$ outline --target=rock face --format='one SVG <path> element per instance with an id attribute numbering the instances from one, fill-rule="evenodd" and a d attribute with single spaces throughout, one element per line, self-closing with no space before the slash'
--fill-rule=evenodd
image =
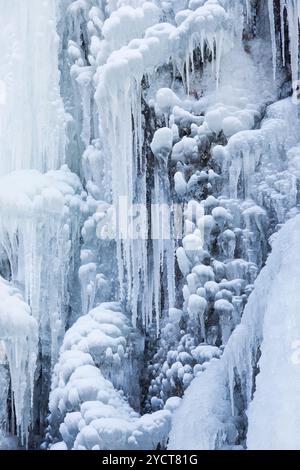
<path id="1" fill-rule="evenodd" d="M 255 418 L 264 409 L 271 352 L 267 346 L 272 332 L 272 310 L 261 297 L 267 289 L 275 289 L 262 272 L 278 230 L 299 213 L 300 160 L 297 82 L 299 75 L 299 1 L 286 0 L 262 2 L 255 0 L 63 0 L 59 2 L 30 0 L 0 0 L 2 24 L 0 78 L 0 270 L 0 447 L 26 446 L 30 448 L 70 449 L 146 449 L 169 448 L 232 448 L 257 447 L 258 425 Z M 280 234 L 273 251 L 283 254 L 281 246 L 291 242 Z M 197 409 L 188 431 L 182 424 L 182 415 L 191 414 Z M 285 409 L 278 411 L 275 427 L 287 422 Z M 272 449 L 282 445 L 282 432 L 277 441 L 265 443 Z M 294 305 L 287 303 L 285 310 L 293 320 Z M 299 224 L 288 222 L 290 230 L 296 233 Z M 275 393 L 268 406 L 278 408 Z M 292 286 L 298 272 L 290 270 Z M 296 445 L 290 437 L 283 445 Z M 267 263 L 270 271 L 274 252 Z"/>

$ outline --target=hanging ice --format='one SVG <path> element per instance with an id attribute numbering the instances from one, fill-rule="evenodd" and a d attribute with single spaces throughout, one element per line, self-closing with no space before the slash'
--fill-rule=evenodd
<path id="1" fill-rule="evenodd" d="M 0 36 L 0 44 L 2 55 L 0 66 L 0 79 L 2 90 L 2 97 L 0 119 L 0 176 L 14 170 L 34 168 L 43 172 L 48 170 L 57 169 L 64 163 L 65 141 L 65 115 L 59 88 L 58 52 L 59 40 L 56 30 L 57 12 L 57 2 L 50 0 L 41 1 L 37 0 L 13 0 L 9 2 L 0 0 L 2 26 Z"/>
<path id="2" fill-rule="evenodd" d="M 29 428 L 32 416 L 31 411 L 32 407 L 34 380 L 34 376 L 38 351 L 38 326 L 36 321 L 31 314 L 30 308 L 24 301 L 20 291 L 11 284 L 0 277 L 0 348 L 1 354 L 7 358 L 10 376 L 12 392 L 12 405 L 15 409 L 16 417 L 16 426 L 18 435 L 21 439 L 22 444 L 28 444 Z M 4 410 L 4 414 L 8 413 L 5 409 L 8 396 L 3 396 L 0 405 Z M 14 427 L 14 423 L 12 422 L 12 431 Z M 8 431 L 8 429 L 2 429 L 1 431 Z M 2 384 L 2 390 L 5 390 Z"/>

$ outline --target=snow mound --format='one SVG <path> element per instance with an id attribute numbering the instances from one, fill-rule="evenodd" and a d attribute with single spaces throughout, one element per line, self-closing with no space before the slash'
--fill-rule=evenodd
<path id="1" fill-rule="evenodd" d="M 130 324 L 117 303 L 108 303 L 99 306 L 78 320 L 70 330 L 66 333 L 59 360 L 54 369 L 49 405 L 50 413 L 48 438 L 52 444 L 51 449 L 55 450 L 62 447 L 57 442 L 60 435 L 68 448 L 77 450 L 90 449 L 96 450 L 155 449 L 159 443 L 165 442 L 170 428 L 171 413 L 166 409 L 150 415 L 139 416 L 130 405 L 124 394 L 124 390 L 130 391 L 131 384 L 124 381 L 133 382 L 133 390 L 138 389 L 134 375 L 130 368 L 134 363 L 132 355 L 130 337 Z M 116 387 L 122 387 L 123 391 L 118 391 Z"/>

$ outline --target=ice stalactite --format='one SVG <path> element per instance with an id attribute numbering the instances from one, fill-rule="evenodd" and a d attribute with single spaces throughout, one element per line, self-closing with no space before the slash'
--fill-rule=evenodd
<path id="1" fill-rule="evenodd" d="M 1 222 L 0 227 L 0 243 L 2 255 L 8 259 L 12 281 L 20 286 L 24 291 L 25 301 L 30 305 L 33 316 L 39 323 L 41 346 L 43 354 L 52 358 L 52 363 L 56 360 L 59 348 L 66 326 L 68 298 L 68 274 L 72 272 L 72 263 L 77 242 L 81 203 L 81 185 L 78 177 L 71 172 L 64 166 L 61 170 L 42 174 L 35 170 L 27 170 L 11 173 L 1 178 L 0 201 Z"/>
<path id="2" fill-rule="evenodd" d="M 57 5 L 56 1 L 47 0 L 42 2 L 35 0 L 30 1 L 13 0 L 9 3 L 1 0 L 0 5 L 3 24 L 0 36 L 0 44 L 3 55 L 0 66 L 0 76 L 2 93 L 0 121 L 0 145 L 1 149 L 0 170 L 0 176 L 14 170 L 34 168 L 42 172 L 59 168 L 64 162 L 65 142 L 65 114 L 59 88 L 58 51 L 59 39 L 56 31 L 57 11 Z"/>
<path id="3" fill-rule="evenodd" d="M 13 407 L 15 411 L 15 422 L 17 433 L 23 445 L 28 445 L 29 428 L 32 416 L 31 412 L 33 399 L 34 378 L 38 349 L 38 326 L 37 322 L 31 314 L 30 308 L 23 299 L 20 291 L 9 282 L 0 277 L 0 332 L 1 354 L 7 359 L 11 384 L 12 396 L 12 408 L 11 413 L 14 414 Z M 2 396 L 1 408 L 5 407 L 8 397 Z M 12 421 L 11 426 L 12 433 L 14 431 L 14 424 Z M 2 431 L 8 431 L 5 427 Z"/>
<path id="4" fill-rule="evenodd" d="M 288 43 L 292 76 L 292 81 L 295 82 L 299 80 L 299 32 L 300 10 L 300 4 L 299 0 L 280 0 L 280 25 L 281 43 L 283 66 L 288 62 L 286 55 L 285 25 L 287 24 L 289 35 Z M 274 0 L 268 0 L 268 6 L 270 23 L 273 59 L 273 68 L 274 78 L 276 78 L 278 51 L 277 43 L 278 45 L 274 11 L 275 7 L 275 4 Z"/>
<path id="5" fill-rule="evenodd" d="M 140 227 L 142 231 L 138 236 L 139 240 L 132 240 L 137 235 L 129 233 L 128 220 L 135 203 L 146 208 L 146 159 L 142 152 L 143 140 L 141 121 L 141 83 L 144 72 L 148 65 L 144 60 L 151 61 L 151 49 L 155 46 L 157 52 L 162 55 L 157 38 L 150 38 L 141 41 L 140 46 L 137 39 L 130 49 L 130 46 L 112 54 L 106 65 L 99 69 L 97 73 L 99 81 L 96 94 L 100 116 L 100 133 L 105 141 L 112 162 L 110 171 L 112 200 L 113 205 L 116 210 L 118 223 L 116 229 L 119 281 L 122 298 L 132 310 L 132 317 L 135 325 L 138 317 L 138 302 L 142 301 L 141 308 L 144 325 L 151 318 L 152 304 L 149 312 L 141 297 L 143 289 L 148 285 L 147 276 L 147 247 L 148 229 L 147 214 Z M 138 260 L 134 254 L 139 247 L 139 255 Z"/>
<path id="6" fill-rule="evenodd" d="M 133 203 L 146 207 L 146 193 L 145 188 L 147 165 L 142 149 L 144 140 L 141 125 L 141 103 L 142 91 L 141 84 L 143 76 L 152 75 L 158 67 L 173 60 L 182 73 L 187 56 L 192 57 L 195 47 L 201 47 L 203 62 L 205 57 L 204 48 L 205 44 L 213 54 L 213 63 L 216 62 L 217 78 L 219 73 L 220 59 L 223 49 L 223 38 L 229 48 L 232 44 L 226 35 L 231 29 L 230 22 L 225 11 L 217 2 L 209 1 L 203 6 L 189 12 L 177 28 L 169 23 L 160 23 L 146 29 L 144 38 L 131 40 L 128 45 L 110 54 L 103 66 L 101 62 L 102 54 L 98 53 L 96 60 L 99 66 L 95 77 L 97 85 L 96 98 L 99 113 L 100 137 L 105 144 L 104 150 L 110 157 L 112 163 L 110 168 L 112 201 L 118 215 L 130 211 Z M 133 321 L 136 325 L 138 310 L 142 312 L 143 323 L 147 324 L 152 317 L 152 304 L 143 300 L 142 291 L 147 285 L 151 292 L 157 290 L 157 282 L 155 287 L 150 284 L 155 281 L 147 278 L 147 229 L 139 235 L 139 241 L 132 241 L 126 228 L 117 225 L 117 250 L 119 281 L 122 296 L 132 310 Z M 167 268 L 171 270 L 168 276 L 170 305 L 172 307 L 174 291 L 173 284 L 174 270 L 171 261 Z M 133 255 L 138 247 L 140 255 L 138 262 Z M 160 308 L 156 299 L 157 320 L 160 316 Z M 159 254 L 157 270 L 159 270 L 162 260 Z M 186 73 L 188 73 L 190 66 L 189 61 L 186 65 Z M 196 34 L 201 25 L 201 35 Z M 121 15 L 119 10 L 114 15 Z M 167 255 L 173 258 L 172 252 Z M 145 221 L 147 227 L 147 217 Z"/>
<path id="7" fill-rule="evenodd" d="M 270 21 L 271 38 L 272 44 L 272 50 L 273 70 L 273 78 L 276 79 L 277 61 L 277 48 L 276 39 L 275 24 L 274 5 L 274 1 L 272 0 L 268 0 L 269 19 Z M 283 15 L 283 11 L 281 11 L 281 15 Z M 284 36 L 284 32 L 283 30 L 283 34 Z"/>
<path id="8" fill-rule="evenodd" d="M 172 130 L 168 128 L 160 128 L 154 135 L 151 145 L 151 149 L 155 157 L 154 167 L 154 179 L 153 188 L 151 196 L 151 233 L 153 264 L 151 279 L 152 288 L 148 295 L 152 296 L 158 334 L 159 332 L 161 305 L 161 293 L 162 274 L 165 270 L 167 274 L 165 281 L 165 286 L 168 298 L 168 306 L 173 308 L 175 300 L 175 265 L 174 261 L 175 245 L 174 234 L 173 229 L 174 225 L 172 212 L 170 211 L 171 203 L 171 193 L 168 175 L 168 161 L 172 150 L 173 138 Z M 152 311 L 152 301 L 150 307 Z"/>

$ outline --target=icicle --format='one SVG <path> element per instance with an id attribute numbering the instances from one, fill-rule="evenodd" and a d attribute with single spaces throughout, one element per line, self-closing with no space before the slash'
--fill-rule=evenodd
<path id="1" fill-rule="evenodd" d="M 247 22 L 249 22 L 251 15 L 251 9 L 250 0 L 246 0 L 246 18 Z"/>
<path id="2" fill-rule="evenodd" d="M 268 0 L 268 8 L 269 12 L 270 28 L 272 44 L 272 50 L 273 70 L 273 74 L 274 80 L 276 79 L 277 59 L 276 35 L 275 29 L 275 25 L 274 8 L 273 0 Z"/>
<path id="3" fill-rule="evenodd" d="M 216 36 L 215 40 L 216 44 L 216 76 L 217 88 L 219 87 L 220 75 L 220 69 L 222 53 L 224 37 L 224 35 L 223 31 L 220 31 L 220 33 L 217 33 Z"/>
<path id="4" fill-rule="evenodd" d="M 284 20 L 285 6 L 285 1 L 287 0 L 280 0 L 280 16 L 281 22 L 280 20 L 281 26 L 281 39 L 282 55 L 282 59 L 283 65 L 284 67 L 286 62 L 285 51 L 286 44 L 285 41 L 285 24 Z"/>
<path id="5" fill-rule="evenodd" d="M 283 66 L 286 62 L 285 53 L 286 42 L 285 41 L 285 29 L 284 16 L 286 10 L 289 35 L 289 50 L 291 58 L 292 79 L 295 83 L 299 77 L 299 30 L 300 8 L 300 4 L 299 0 L 280 0 L 280 20 L 281 38 L 282 56 Z M 274 10 L 274 4 L 273 0 L 268 0 L 269 17 L 272 42 L 273 67 L 274 75 L 276 79 L 277 57 L 276 36 Z"/>
<path id="6" fill-rule="evenodd" d="M 291 62 L 292 74 L 292 78 L 293 82 L 297 81 L 299 76 L 298 70 L 299 66 L 298 60 L 299 56 L 299 12 L 300 2 L 297 0 L 292 0 L 286 4 L 288 23 L 289 28 L 290 48 Z"/>
<path id="7" fill-rule="evenodd" d="M 65 306 L 67 302 L 68 289 L 67 280 L 72 268 L 70 261 L 73 257 L 73 252 L 76 248 L 80 215 L 80 197 L 81 185 L 78 177 L 65 168 L 43 175 L 33 170 L 25 170 L 13 173 L 1 178 L 0 193 L 0 243 L 10 263 L 13 281 L 24 288 L 25 301 L 30 305 L 33 317 L 38 320 L 40 329 L 42 353 L 51 357 L 53 363 L 56 358 L 65 328 L 66 316 Z M 51 337 L 49 341 L 49 328 Z"/>

